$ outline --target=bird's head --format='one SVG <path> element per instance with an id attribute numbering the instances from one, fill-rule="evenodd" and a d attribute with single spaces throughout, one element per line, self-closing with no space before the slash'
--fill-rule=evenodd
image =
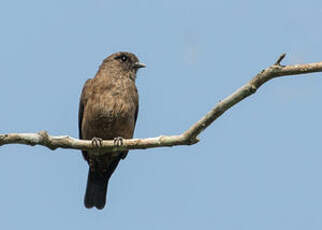
<path id="1" fill-rule="evenodd" d="M 132 53 L 128 52 L 118 52 L 111 55 L 104 60 L 100 68 L 109 71 L 122 74 L 125 73 L 125 74 L 129 73 L 135 77 L 135 75 L 138 69 L 146 67 L 145 64 L 141 63 L 137 57 Z"/>

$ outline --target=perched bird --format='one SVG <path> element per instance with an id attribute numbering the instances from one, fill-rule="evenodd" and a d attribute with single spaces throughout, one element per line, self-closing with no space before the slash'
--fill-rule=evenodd
<path id="1" fill-rule="evenodd" d="M 137 70 L 146 66 L 139 62 L 138 58 L 133 54 L 128 52 L 119 52 L 111 55 L 103 61 L 95 77 L 87 80 L 82 90 L 79 107 L 79 135 L 80 139 L 91 140 L 93 145 L 99 146 L 102 140 L 114 140 L 114 143 L 121 144 L 123 138 L 127 139 L 132 138 L 138 114 L 138 93 L 135 83 Z M 84 202 L 86 208 L 96 207 L 98 209 L 103 209 L 106 202 L 106 195 L 109 179 L 116 168 L 120 160 L 125 158 L 128 151 L 117 154 L 106 153 L 99 156 L 94 156 L 95 150 L 89 151 L 82 151 L 84 159 L 88 162 L 89 166 L 87 185 Z"/>

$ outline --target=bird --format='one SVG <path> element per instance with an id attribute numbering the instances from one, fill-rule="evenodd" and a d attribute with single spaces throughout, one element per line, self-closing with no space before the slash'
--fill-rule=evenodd
<path id="1" fill-rule="evenodd" d="M 86 208 L 91 208 L 95 207 L 100 210 L 104 208 L 106 201 L 106 196 L 109 180 L 121 160 L 127 156 L 128 151 L 120 152 L 116 154 L 107 152 L 99 155 L 94 153 L 99 150 L 99 146 L 102 144 L 102 140 L 114 140 L 114 145 L 121 145 L 124 139 L 132 139 L 138 114 L 139 106 L 139 100 L 138 93 L 135 82 L 138 69 L 145 67 L 145 64 L 141 63 L 135 54 L 123 51 L 112 54 L 103 60 L 94 78 L 87 80 L 83 87 L 80 98 L 78 117 L 79 135 L 79 139 L 91 140 L 92 145 L 98 147 L 86 151 L 82 151 L 83 158 L 87 161 L 89 168 L 86 190 L 84 200 L 84 204 Z"/>

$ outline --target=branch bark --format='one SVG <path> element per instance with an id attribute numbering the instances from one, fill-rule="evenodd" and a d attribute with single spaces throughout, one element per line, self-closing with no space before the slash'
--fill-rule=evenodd
<path id="1" fill-rule="evenodd" d="M 115 146 L 114 141 L 110 140 L 104 140 L 97 154 L 104 154 L 104 152 L 114 152 L 114 153 L 125 150 L 153 148 L 158 147 L 169 147 L 179 145 L 191 145 L 199 142 L 198 135 L 215 121 L 219 117 L 230 108 L 247 97 L 255 93 L 259 87 L 268 81 L 275 78 L 285 76 L 311 73 L 316 72 L 322 72 L 322 62 L 308 64 L 290 65 L 284 66 L 280 64 L 286 54 L 282 54 L 273 65 L 263 70 L 247 83 L 237 90 L 232 94 L 221 101 L 204 116 L 187 130 L 180 135 L 166 136 L 161 136 L 152 138 L 136 139 L 123 139 L 123 146 Z M 45 131 L 41 131 L 38 133 L 24 133 L 0 134 L 0 146 L 7 144 L 14 144 L 41 145 L 53 150 L 57 148 L 63 148 L 84 150 L 88 150 L 96 148 L 90 140 L 81 140 L 68 136 L 51 136 Z"/>

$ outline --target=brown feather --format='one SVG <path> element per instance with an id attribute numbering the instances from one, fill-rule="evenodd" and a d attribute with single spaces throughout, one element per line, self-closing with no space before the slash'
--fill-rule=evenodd
<path id="1" fill-rule="evenodd" d="M 79 134 L 80 138 L 90 140 L 95 137 L 105 140 L 112 140 L 117 137 L 121 137 L 127 139 L 133 137 L 138 111 L 138 94 L 135 82 L 137 69 L 134 64 L 138 62 L 138 58 L 133 54 L 125 52 L 120 52 L 112 55 L 105 59 L 99 69 L 95 77 L 86 81 L 82 91 L 79 107 Z M 83 151 L 83 156 L 90 164 L 90 169 L 85 200 L 85 206 L 89 208 L 95 206 L 100 209 L 104 207 L 108 181 L 118 164 L 121 158 L 125 156 L 127 152 L 123 152 L 118 155 L 113 157 L 108 153 L 99 157 L 94 156 L 90 151 Z M 125 62 L 123 56 L 127 56 Z"/>

